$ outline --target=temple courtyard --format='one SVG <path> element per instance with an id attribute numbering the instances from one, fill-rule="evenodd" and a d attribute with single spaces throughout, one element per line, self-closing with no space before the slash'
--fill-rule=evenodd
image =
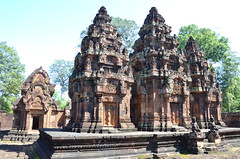
<path id="1" fill-rule="evenodd" d="M 111 24 L 111 18 L 108 14 L 106 9 L 103 5 L 99 10 L 88 30 L 88 34 L 83 38 L 80 51 L 76 56 L 74 62 L 74 69 L 69 79 L 68 93 L 71 100 L 71 108 L 62 110 L 53 98 L 54 86 L 51 82 L 47 72 L 40 67 L 31 74 L 22 85 L 21 90 L 22 97 L 17 100 L 13 106 L 13 127 L 0 143 L 0 158 L 40 158 L 45 159 L 49 158 L 56 159 L 106 158 L 110 159 L 129 158 L 133 159 L 154 158 L 240 158 L 240 128 L 228 128 L 222 119 L 221 112 L 222 95 L 220 85 L 216 80 L 216 70 L 210 67 L 210 61 L 204 57 L 204 53 L 192 37 L 189 38 L 184 51 L 178 48 L 179 43 L 176 35 L 171 35 L 171 27 L 165 24 L 165 19 L 160 15 L 155 7 L 151 8 L 139 32 L 139 39 L 136 40 L 131 53 L 123 46 L 122 35 L 117 32 L 117 28 Z"/>

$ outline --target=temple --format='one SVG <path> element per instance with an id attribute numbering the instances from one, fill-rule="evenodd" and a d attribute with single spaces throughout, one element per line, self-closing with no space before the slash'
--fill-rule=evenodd
<path id="1" fill-rule="evenodd" d="M 87 35 L 82 41 L 81 46 L 81 53 L 78 53 L 75 59 L 74 71 L 69 81 L 69 95 L 72 101 L 71 119 L 67 127 L 69 130 L 77 132 L 107 132 L 116 131 L 118 130 L 113 128 L 116 128 L 127 131 L 135 128 L 130 119 L 130 103 L 131 85 L 133 82 L 132 74 L 128 65 L 129 59 L 127 49 L 122 49 L 122 43 L 121 34 L 117 33 L 117 29 L 111 23 L 111 19 L 108 14 L 105 7 L 101 7 L 93 22 L 89 27 Z"/>
<path id="2" fill-rule="evenodd" d="M 15 102 L 13 110 L 14 114 L 13 128 L 27 132 L 31 132 L 33 130 L 37 130 L 40 128 L 57 128 L 61 127 L 65 125 L 64 112 L 58 105 L 52 97 L 55 90 L 53 85 L 50 83 L 50 79 L 46 71 L 40 67 L 33 72 L 26 80 L 22 85 L 21 89 L 21 93 L 22 97 Z"/>
<path id="3" fill-rule="evenodd" d="M 165 24 L 164 18 L 160 15 L 155 7 L 152 7 L 139 32 L 140 37 L 135 43 L 133 47 L 134 51 L 130 56 L 130 65 L 133 69 L 134 84 L 132 88 L 131 111 L 131 116 L 132 120 L 139 130 L 148 130 L 152 131 L 159 130 L 169 130 L 173 128 L 173 126 L 189 126 L 192 117 L 195 116 L 201 128 L 207 128 L 207 123 L 212 115 L 216 119 L 216 123 L 222 124 L 220 105 L 222 100 L 219 84 L 215 85 L 215 72 L 213 68 L 210 72 L 210 65 L 208 60 L 204 59 L 204 53 L 200 50 L 198 45 L 191 36 L 186 46 L 186 52 L 181 51 L 177 51 L 178 43 L 176 35 L 171 36 L 171 27 Z"/>
<path id="4" fill-rule="evenodd" d="M 178 43 L 176 35 L 171 36 L 171 27 L 165 24 L 165 19 L 160 15 L 155 7 L 152 8 L 146 18 L 139 32 L 139 37 L 133 46 L 134 52 L 128 55 L 127 49 L 123 48 L 122 44 L 121 35 L 111 23 L 111 19 L 108 14 L 105 7 L 101 7 L 93 22 L 89 27 L 87 35 L 82 41 L 81 46 L 81 52 L 76 56 L 74 70 L 69 82 L 69 95 L 72 100 L 72 109 L 71 119 L 67 127 L 68 130 L 76 132 L 109 132 L 115 128 L 123 130 L 134 130 L 135 126 L 138 130 L 147 131 L 168 131 L 180 126 L 185 127 L 190 126 L 192 116 L 195 116 L 201 128 L 207 128 L 207 123 L 212 115 L 215 119 L 217 124 L 222 124 L 220 105 L 222 100 L 219 84 L 215 84 L 215 72 L 213 68 L 211 71 L 209 61 L 204 58 L 204 54 L 191 36 L 184 51 L 183 50 L 177 51 Z"/>
<path id="5" fill-rule="evenodd" d="M 184 50 L 178 50 L 179 43 L 176 35 L 171 36 L 171 27 L 165 24 L 164 18 L 160 15 L 155 7 L 151 8 L 139 32 L 139 37 L 133 47 L 134 51 L 129 54 L 122 44 L 121 35 L 113 25 L 105 7 L 101 7 L 88 30 L 87 36 L 81 42 L 81 52 L 76 55 L 74 63 L 74 70 L 69 80 L 69 96 L 71 100 L 71 112 L 66 114 L 71 119 L 63 130 L 40 129 L 40 138 L 33 144 L 41 158 L 161 158 L 181 152 L 202 153 L 207 153 L 226 150 L 225 143 L 232 145 L 240 145 L 240 128 L 233 129 L 225 128 L 221 118 L 221 112 L 220 105 L 222 101 L 220 85 L 215 81 L 216 75 L 215 70 L 210 68 L 209 60 L 204 59 L 204 54 L 191 36 L 188 41 Z M 202 130 L 208 127 L 212 131 Z M 220 143 L 223 137 L 225 142 Z"/>

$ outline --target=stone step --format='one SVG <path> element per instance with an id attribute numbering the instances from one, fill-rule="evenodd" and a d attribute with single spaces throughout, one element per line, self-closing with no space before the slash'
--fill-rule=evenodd
<path id="1" fill-rule="evenodd" d="M 172 131 L 181 132 L 185 132 L 190 131 L 188 129 L 182 126 L 174 125 L 172 127 Z"/>
<path id="2" fill-rule="evenodd" d="M 204 147 L 205 151 L 217 151 L 217 147 L 213 146 L 215 147 Z"/>
<path id="3" fill-rule="evenodd" d="M 215 143 L 205 142 L 203 143 L 204 147 L 215 147 L 217 145 Z"/>
<path id="4" fill-rule="evenodd" d="M 103 135 L 105 133 L 112 134 L 118 133 L 122 132 L 118 130 L 118 129 L 110 127 L 104 127 L 103 129 L 102 127 L 102 131 Z"/>

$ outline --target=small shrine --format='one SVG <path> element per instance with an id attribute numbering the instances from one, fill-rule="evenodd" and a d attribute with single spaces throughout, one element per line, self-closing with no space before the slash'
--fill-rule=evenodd
<path id="1" fill-rule="evenodd" d="M 55 90 L 54 85 L 50 83 L 50 79 L 46 71 L 40 67 L 33 72 L 26 80 L 22 85 L 21 89 L 21 93 L 22 97 L 15 102 L 13 110 L 14 114 L 13 128 L 15 128 L 19 130 L 23 130 L 27 132 L 41 128 L 58 128 L 64 126 L 65 120 L 63 115 L 64 111 L 58 106 L 56 102 L 52 97 Z"/>

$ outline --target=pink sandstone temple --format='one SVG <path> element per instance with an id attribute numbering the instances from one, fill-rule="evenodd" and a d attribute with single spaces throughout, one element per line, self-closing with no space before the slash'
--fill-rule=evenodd
<path id="1" fill-rule="evenodd" d="M 207 128 L 207 123 L 212 115 L 218 125 L 224 125 L 221 119 L 221 112 L 220 105 L 222 101 L 221 94 L 221 90 L 219 84 L 215 82 L 216 74 L 214 69 L 210 69 L 210 65 L 208 60 L 204 59 L 204 54 L 192 37 L 189 39 L 184 51 L 177 49 L 179 43 L 176 35 L 171 36 L 171 27 L 165 24 L 165 19 L 160 15 L 155 7 L 151 8 L 139 32 L 139 37 L 133 46 L 134 52 L 129 55 L 127 49 L 122 45 L 121 34 L 117 32 L 117 28 L 111 24 L 111 19 L 107 12 L 105 7 L 101 7 L 93 22 L 89 27 L 87 35 L 82 41 L 81 46 L 81 51 L 75 58 L 74 70 L 69 82 L 69 95 L 72 100 L 71 120 L 68 124 L 67 129 L 75 132 L 94 132 L 129 131 L 135 130 L 150 131 L 167 131 L 177 127 L 186 127 L 190 126 L 191 118 L 195 116 L 200 127 Z"/>

